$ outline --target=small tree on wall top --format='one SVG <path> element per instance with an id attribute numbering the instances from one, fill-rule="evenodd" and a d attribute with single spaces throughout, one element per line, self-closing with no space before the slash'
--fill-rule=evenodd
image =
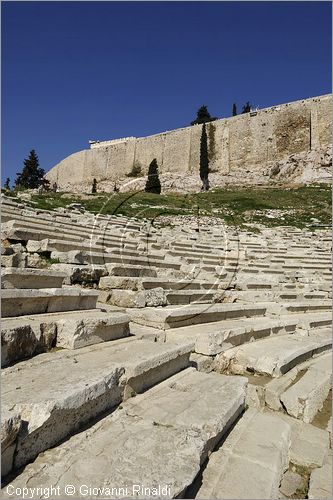
<path id="1" fill-rule="evenodd" d="M 249 101 L 248 100 L 244 106 L 243 106 L 242 110 L 242 114 L 244 114 L 250 112 L 251 112 L 252 107 Z"/>
<path id="2" fill-rule="evenodd" d="M 158 166 L 156 158 L 154 159 L 153 159 L 149 166 L 148 175 L 147 181 L 146 182 L 145 191 L 148 192 L 158 194 L 162 193 L 161 192 L 161 184 L 159 179 L 158 170 Z"/>
<path id="3" fill-rule="evenodd" d="M 200 144 L 200 178 L 202 182 L 202 186 L 201 191 L 205 191 L 209 190 L 209 182 L 208 178 L 209 172 L 209 164 L 208 149 L 207 136 L 206 127 L 203 123 Z"/>
<path id="4" fill-rule="evenodd" d="M 234 103 L 232 109 L 232 116 L 236 116 L 237 114 L 237 107 L 236 103 Z"/>
<path id="5" fill-rule="evenodd" d="M 212 117 L 208 111 L 207 106 L 203 105 L 204 106 L 201 106 L 197 112 L 197 116 L 195 120 L 191 122 L 191 125 L 201 124 L 206 123 L 217 120 L 217 118 L 216 117 Z"/>

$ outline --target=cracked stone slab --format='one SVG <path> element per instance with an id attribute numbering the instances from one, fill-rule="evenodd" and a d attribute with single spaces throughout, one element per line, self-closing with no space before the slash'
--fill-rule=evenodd
<path id="1" fill-rule="evenodd" d="M 322 352 L 331 348 L 332 343 L 331 330 L 322 328 L 324 329 L 313 330 L 307 335 L 299 333 L 288 335 L 281 335 L 260 340 L 239 346 L 231 349 L 219 355 L 217 359 L 217 363 L 228 368 L 232 373 L 244 373 L 246 370 L 277 377 L 287 372 L 296 365 Z"/>
<path id="2" fill-rule="evenodd" d="M 54 312 L 84 309 L 95 309 L 98 296 L 98 292 L 91 290 L 85 290 L 74 288 L 45 288 L 43 289 L 6 289 L 2 290 L 1 296 L 2 317 L 9 317 L 33 314 L 39 314 L 49 312 Z"/>
<path id="3" fill-rule="evenodd" d="M 61 288 L 63 281 L 66 276 L 64 273 L 55 271 L 50 269 L 41 269 L 17 268 L 9 268 L 1 269 L 1 288 L 7 289 L 10 288 L 24 289 L 57 288 Z"/>
<path id="4" fill-rule="evenodd" d="M 2 408 L 12 416 L 19 416 L 24 424 L 24 432 L 20 433 L 17 440 L 14 468 L 22 466 L 42 451 L 54 445 L 75 431 L 78 427 L 106 410 L 115 406 L 123 400 L 152 386 L 169 377 L 188 366 L 191 346 L 172 343 L 159 344 L 152 342 L 129 338 L 82 348 L 77 351 L 62 351 L 44 354 L 2 371 Z"/>
<path id="5" fill-rule="evenodd" d="M 332 370 L 332 358 L 331 354 L 327 354 L 316 359 L 309 367 L 305 374 L 295 383 L 286 389 L 279 398 L 288 414 L 305 422 L 310 423 L 318 412 L 322 407 L 328 395 L 331 388 Z"/>
<path id="6" fill-rule="evenodd" d="M 240 304 L 199 304 L 195 305 L 188 305 L 181 307 L 168 307 L 159 309 L 149 308 L 134 311 L 128 310 L 132 321 L 141 324 L 161 329 L 177 328 L 190 325 L 213 322 L 235 318 L 244 318 L 256 316 L 261 316 L 265 313 L 266 309 L 265 305 L 255 305 L 251 306 Z"/>
<path id="7" fill-rule="evenodd" d="M 239 378 L 200 373 L 190 369 L 173 377 L 136 398 L 125 402 L 120 409 L 87 430 L 76 435 L 57 447 L 47 451 L 38 457 L 35 462 L 27 466 L 21 475 L 10 483 L 16 487 L 25 486 L 58 485 L 63 493 L 65 484 L 71 484 L 75 486 L 78 498 L 84 497 L 79 491 L 80 484 L 95 484 L 102 488 L 128 488 L 126 496 L 138 498 L 154 498 L 143 491 L 133 495 L 133 485 L 140 484 L 146 487 L 161 485 L 170 488 L 164 498 L 180 497 L 198 474 L 201 466 L 213 446 L 244 407 L 246 380 Z M 96 498 L 105 498 L 101 489 Z M 110 498 L 118 498 L 122 496 L 115 493 Z"/>
<path id="8" fill-rule="evenodd" d="M 212 453 L 204 470 L 202 480 L 202 484 L 196 496 L 200 499 L 221 499 L 278 498 L 279 485 L 284 471 L 288 468 L 289 460 L 289 449 L 291 437 L 290 426 L 275 416 L 263 414 L 254 409 L 249 409 L 237 423 L 231 432 L 218 450 Z"/>
<path id="9" fill-rule="evenodd" d="M 278 413 L 279 417 L 290 425 L 291 429 L 290 461 L 296 465 L 298 465 L 309 468 L 320 467 L 323 465 L 329 450 L 330 444 L 329 434 L 327 431 L 296 419 L 286 414 Z M 277 415 L 269 410 L 265 410 L 270 414 Z"/>

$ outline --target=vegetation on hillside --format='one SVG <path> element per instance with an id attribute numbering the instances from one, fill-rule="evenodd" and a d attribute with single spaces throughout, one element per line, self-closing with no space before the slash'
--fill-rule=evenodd
<path id="1" fill-rule="evenodd" d="M 269 227 L 283 225 L 303 228 L 311 226 L 315 227 L 321 224 L 331 224 L 331 186 L 325 185 L 311 185 L 292 189 L 280 188 L 242 188 L 238 187 L 219 189 L 214 189 L 208 192 L 189 194 L 178 194 L 172 193 L 159 195 L 143 192 L 78 195 L 67 193 L 55 193 L 51 192 L 40 195 L 32 195 L 31 206 L 38 208 L 50 210 L 60 207 L 65 207 L 72 202 L 79 202 L 91 213 L 118 214 L 132 217 L 153 219 L 163 215 L 176 215 L 211 216 L 224 219 L 227 224 L 235 225 L 240 227 L 244 224 L 262 224 Z"/>

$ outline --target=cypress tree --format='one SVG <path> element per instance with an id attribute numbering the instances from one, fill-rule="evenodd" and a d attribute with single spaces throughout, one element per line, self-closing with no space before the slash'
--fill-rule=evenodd
<path id="1" fill-rule="evenodd" d="M 158 166 L 156 158 L 154 159 L 153 159 L 149 166 L 148 175 L 147 181 L 146 182 L 145 191 L 148 192 L 158 194 L 162 193 L 161 192 L 161 184 L 159 179 L 158 170 Z"/>
<path id="2" fill-rule="evenodd" d="M 92 192 L 93 194 L 97 192 L 97 181 L 95 177 L 93 180 L 92 188 Z"/>
<path id="3" fill-rule="evenodd" d="M 237 108 L 236 103 L 233 103 L 232 112 L 232 116 L 236 116 L 237 114 Z"/>
<path id="4" fill-rule="evenodd" d="M 244 114 L 250 112 L 252 107 L 249 101 L 248 100 L 244 106 L 243 106 L 242 110 L 242 114 Z"/>
<path id="5" fill-rule="evenodd" d="M 5 182 L 4 185 L 4 189 L 8 191 L 10 191 L 10 179 L 11 178 L 7 177 Z"/>
<path id="6" fill-rule="evenodd" d="M 201 106 L 197 112 L 197 116 L 195 120 L 191 122 L 191 125 L 207 123 L 213 121 L 214 121 L 218 118 L 214 117 L 212 117 L 208 111 L 207 106 L 203 105 L 204 106 Z"/>
<path id="7" fill-rule="evenodd" d="M 15 182 L 15 186 L 19 188 L 32 189 L 38 188 L 39 186 L 44 185 L 44 178 L 45 173 L 44 169 L 39 167 L 39 160 L 35 150 L 31 150 L 28 158 L 24 160 L 24 165 L 21 173 L 17 173 L 17 176 Z"/>
<path id="8" fill-rule="evenodd" d="M 200 144 L 200 178 L 202 182 L 202 190 L 207 191 L 209 188 L 209 182 L 208 178 L 209 172 L 209 164 L 208 149 L 207 136 L 206 127 L 203 123 Z"/>

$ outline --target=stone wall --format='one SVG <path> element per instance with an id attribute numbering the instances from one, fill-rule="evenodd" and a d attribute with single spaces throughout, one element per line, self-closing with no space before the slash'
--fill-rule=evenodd
<path id="1" fill-rule="evenodd" d="M 218 120 L 207 125 L 207 130 L 210 164 L 210 171 L 224 176 L 244 178 L 248 175 L 261 174 L 290 155 L 316 150 L 324 150 L 331 143 L 332 95 L 326 95 L 281 105 L 225 119 Z M 129 138 L 101 143 L 92 144 L 90 149 L 75 153 L 64 159 L 49 171 L 46 177 L 52 182 L 56 181 L 60 190 L 89 191 L 94 178 L 104 185 L 105 190 L 112 190 L 114 181 L 124 179 L 132 169 L 134 164 L 141 166 L 142 173 L 146 175 L 150 161 L 156 157 L 161 174 L 178 173 L 185 175 L 195 175 L 199 169 L 201 126 L 197 125 L 141 138 Z"/>

